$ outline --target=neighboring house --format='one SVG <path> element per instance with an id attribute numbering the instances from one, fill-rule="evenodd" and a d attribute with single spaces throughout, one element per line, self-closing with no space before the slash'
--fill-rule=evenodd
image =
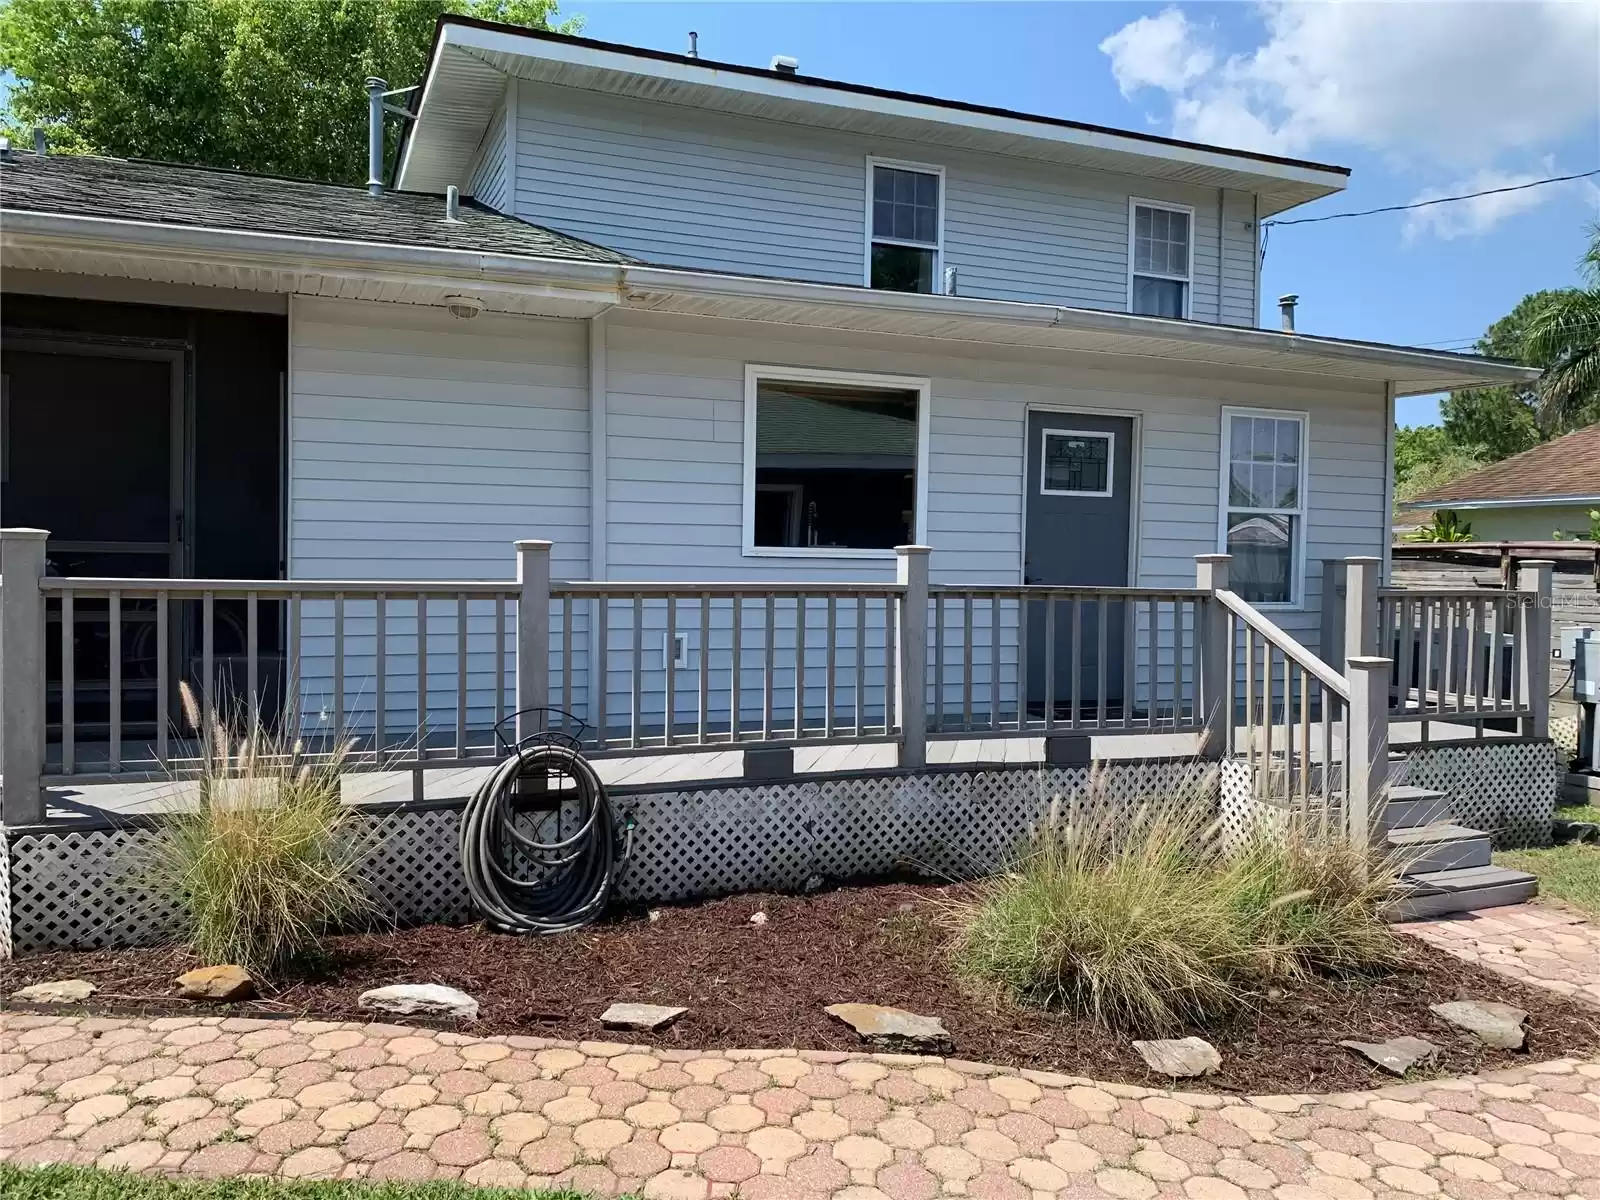
<path id="1" fill-rule="evenodd" d="M 1590 537 L 1590 511 L 1600 509 L 1600 425 L 1592 425 L 1471 472 L 1399 506 L 1404 510 L 1455 511 L 1461 520 L 1470 524 L 1474 540 L 1521 542 Z"/>
<path id="2" fill-rule="evenodd" d="M 1395 397 L 1530 379 L 1529 370 L 1471 356 L 1260 329 L 1259 222 L 1346 187 L 1346 169 L 814 78 L 445 17 L 388 192 L 354 189 L 145 162 L 11 153 L 0 165 L 6 378 L 4 522 L 50 528 L 53 569 L 83 575 L 354 579 L 506 578 L 513 538 L 552 538 L 556 577 L 608 580 L 891 580 L 896 543 L 928 543 L 935 583 L 1192 586 L 1197 553 L 1232 551 L 1234 588 L 1311 646 L 1318 638 L 1323 559 L 1388 552 Z M 471 198 L 447 215 L 446 188 Z"/>

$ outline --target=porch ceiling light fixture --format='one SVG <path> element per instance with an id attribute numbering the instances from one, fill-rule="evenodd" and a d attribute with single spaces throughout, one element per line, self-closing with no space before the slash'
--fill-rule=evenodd
<path id="1" fill-rule="evenodd" d="M 463 295 L 451 295 L 446 297 L 444 302 L 448 312 L 457 319 L 470 320 L 477 317 L 484 309 L 484 303 L 479 298 Z"/>

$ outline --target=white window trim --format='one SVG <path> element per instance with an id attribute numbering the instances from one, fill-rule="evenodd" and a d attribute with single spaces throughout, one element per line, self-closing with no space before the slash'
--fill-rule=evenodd
<path id="1" fill-rule="evenodd" d="M 933 249 L 933 295 L 942 292 L 942 276 L 944 253 L 946 178 L 945 167 L 938 165 L 870 156 L 866 157 L 863 268 L 863 284 L 870 289 L 872 281 L 872 247 L 874 242 L 923 249 Z M 892 238 L 875 238 L 873 230 L 873 206 L 875 171 L 879 167 L 903 170 L 934 175 L 938 178 L 937 239 L 931 243 Z"/>
<path id="2" fill-rule="evenodd" d="M 1147 278 L 1176 281 L 1184 284 L 1183 319 L 1191 319 L 1194 289 L 1194 259 L 1196 235 L 1196 211 L 1194 207 L 1176 203 L 1130 196 L 1128 207 L 1128 224 L 1126 308 L 1132 314 L 1135 275 Z M 1189 221 L 1186 273 L 1182 275 L 1157 272 L 1135 271 L 1136 251 L 1136 209 L 1143 207 L 1187 214 Z"/>
<path id="3" fill-rule="evenodd" d="M 1055 428 L 1043 428 L 1041 432 L 1041 453 L 1039 494 L 1052 496 L 1090 498 L 1114 498 L 1115 432 L 1110 430 L 1082 430 Z M 1107 443 L 1107 487 L 1103 490 L 1050 489 L 1046 485 L 1047 473 L 1046 448 L 1050 437 L 1074 437 L 1104 439 Z"/>
<path id="4" fill-rule="evenodd" d="M 783 382 L 812 383 L 917 392 L 917 442 L 914 495 L 914 543 L 927 544 L 928 471 L 931 398 L 931 382 L 928 378 L 746 363 L 743 444 L 742 525 L 742 553 L 745 557 L 892 560 L 896 557 L 894 549 L 858 549 L 834 547 L 758 547 L 754 541 L 756 478 L 757 385 L 762 379 Z"/>
<path id="5" fill-rule="evenodd" d="M 1305 603 L 1306 548 L 1309 504 L 1308 490 L 1311 429 L 1309 412 L 1304 410 L 1280 410 L 1239 406 L 1224 406 L 1221 411 L 1217 533 L 1217 552 L 1227 553 L 1227 535 L 1228 513 L 1232 511 L 1270 515 L 1291 515 L 1296 517 L 1294 538 L 1291 546 L 1290 597 L 1287 602 L 1258 602 L 1254 606 L 1263 610 L 1303 610 Z M 1231 473 L 1231 421 L 1234 416 L 1263 417 L 1297 421 L 1300 426 L 1300 443 L 1298 493 L 1299 504 L 1296 509 L 1229 506 L 1229 484 Z"/>

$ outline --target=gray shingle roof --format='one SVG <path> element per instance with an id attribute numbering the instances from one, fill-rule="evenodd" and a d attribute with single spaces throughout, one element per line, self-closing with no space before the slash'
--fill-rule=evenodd
<path id="1" fill-rule="evenodd" d="M 443 196 L 394 192 L 375 198 L 361 188 L 140 160 L 62 154 L 43 156 L 14 151 L 0 160 L 0 207 L 17 210 L 422 247 L 612 263 L 637 262 L 624 254 L 510 217 L 463 199 L 459 224 L 445 221 Z"/>

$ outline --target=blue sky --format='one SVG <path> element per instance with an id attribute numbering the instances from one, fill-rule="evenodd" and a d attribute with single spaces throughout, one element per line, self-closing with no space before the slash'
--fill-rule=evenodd
<path id="1" fill-rule="evenodd" d="M 1378 206 L 1600 168 L 1600 6 L 1574 2 L 1305 4 L 941 3 L 699 3 L 568 0 L 564 12 L 583 14 L 592 37 L 678 52 L 696 29 L 705 57 L 765 66 L 776 53 L 793 54 L 809 74 L 1282 153 L 1349 166 L 1355 172 L 1347 192 L 1284 215 L 1290 218 Z M 1263 275 L 1264 321 L 1276 322 L 1275 297 L 1290 290 L 1301 295 L 1299 326 L 1308 332 L 1461 349 L 1531 290 L 1577 283 L 1576 266 L 1600 203 L 1599 178 L 1474 203 L 1437 206 L 1424 217 L 1389 215 L 1272 230 Z M 1399 420 L 1412 424 L 1436 420 L 1436 398 L 1402 400 Z"/>

